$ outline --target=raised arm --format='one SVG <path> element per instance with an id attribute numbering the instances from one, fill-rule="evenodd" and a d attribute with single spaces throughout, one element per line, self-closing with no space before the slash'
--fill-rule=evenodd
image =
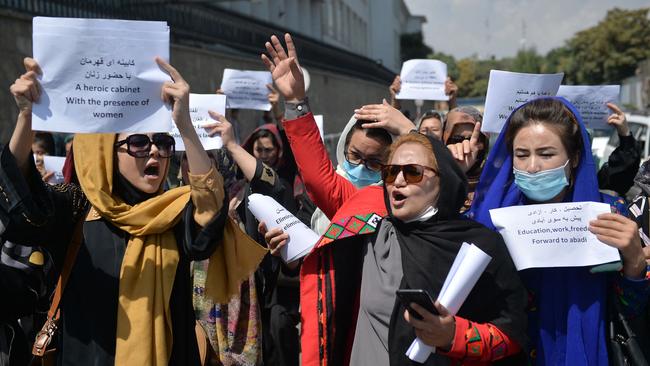
<path id="1" fill-rule="evenodd" d="M 264 54 L 260 57 L 272 74 L 277 90 L 285 99 L 285 120 L 283 124 L 300 173 L 311 199 L 328 217 L 332 217 L 345 200 L 357 191 L 353 184 L 337 174 L 330 160 L 317 128 L 313 115 L 309 111 L 309 106 L 305 95 L 303 75 L 300 69 L 294 44 L 289 34 L 285 34 L 286 52 L 277 37 L 272 36 L 270 41 L 265 44 L 269 56 Z"/>
<path id="2" fill-rule="evenodd" d="M 19 77 L 9 89 L 12 94 L 19 109 L 19 113 L 14 131 L 9 144 L 9 150 L 15 159 L 19 169 L 23 176 L 27 177 L 29 173 L 29 161 L 31 157 L 31 148 L 34 135 L 32 128 L 32 105 L 39 100 L 41 91 L 40 84 L 37 79 L 38 75 L 42 74 L 40 67 L 33 58 L 25 58 L 24 61 L 26 72 Z"/>

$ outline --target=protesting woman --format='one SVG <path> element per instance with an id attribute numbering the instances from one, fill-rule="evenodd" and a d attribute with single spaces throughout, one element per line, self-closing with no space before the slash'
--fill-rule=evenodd
<path id="1" fill-rule="evenodd" d="M 525 292 L 501 238 L 480 224 L 464 218 L 458 212 L 466 196 L 467 180 L 445 146 L 436 139 L 413 132 L 399 138 L 391 147 L 387 165 L 382 170 L 384 200 L 390 213 L 378 224 L 374 234 L 351 236 L 328 241 L 327 233 L 308 257 L 317 257 L 325 251 L 333 252 L 332 261 L 319 271 L 320 280 L 305 276 L 302 283 L 306 300 L 317 293 L 323 296 L 324 318 L 307 319 L 318 315 L 309 307 L 309 300 L 303 303 L 303 321 L 320 323 L 319 340 L 326 342 L 321 357 L 331 364 L 372 365 L 411 365 L 405 354 L 410 344 L 417 336 L 427 344 L 438 347 L 438 352 L 430 356 L 424 365 L 446 365 L 461 361 L 482 365 L 517 354 L 525 344 Z M 452 316 L 439 304 L 435 305 L 441 315 L 435 315 L 416 305 L 411 305 L 418 314 L 410 314 L 394 295 L 398 289 L 423 289 L 436 299 L 463 241 L 473 243 L 491 256 L 492 260 L 456 316 Z M 274 228 L 265 234 L 271 248 L 284 246 L 289 235 Z M 312 357 L 312 349 L 302 350 Z M 321 289 L 321 282 L 328 282 Z"/>
<path id="2" fill-rule="evenodd" d="M 76 135 L 74 145 L 74 165 L 79 185 L 48 186 L 38 179 L 31 153 L 31 107 L 39 98 L 41 91 L 37 78 L 40 68 L 33 59 L 25 59 L 27 71 L 10 87 L 20 110 L 14 134 L 0 156 L 0 185 L 4 198 L 1 210 L 11 219 L 3 237 L 21 244 L 46 246 L 56 259 L 68 256 L 75 247 L 70 241 L 76 231 L 81 239 L 61 301 L 60 333 L 58 346 L 58 364 L 93 365 L 198 365 L 199 357 L 195 333 L 195 317 L 192 305 L 190 261 L 211 258 L 206 291 L 216 301 L 225 301 L 238 290 L 239 283 L 253 271 L 266 251 L 246 236 L 228 220 L 222 180 L 202 147 L 189 117 L 189 86 L 172 66 L 158 58 L 157 63 L 172 76 L 173 82 L 165 82 L 161 91 L 162 98 L 172 104 L 173 117 L 185 143 L 190 173 L 190 186 L 163 192 L 162 187 L 174 149 L 174 139 L 166 133 L 143 134 L 135 133 Z M 54 261 L 61 270 L 61 261 Z"/>
<path id="3" fill-rule="evenodd" d="M 589 229 L 601 242 L 619 249 L 624 266 L 620 273 L 592 273 L 585 267 L 527 269 L 520 273 L 529 291 L 529 334 L 532 344 L 531 359 L 535 365 L 608 365 L 605 321 L 608 292 L 614 291 L 628 315 L 639 314 L 650 292 L 650 281 L 644 278 L 647 273 L 636 225 L 620 214 L 607 213 L 590 222 Z M 542 98 L 526 103 L 511 114 L 489 156 L 478 185 L 470 216 L 489 227 L 494 228 L 488 210 L 495 208 L 529 204 L 590 201 L 608 203 L 619 212 L 625 209 L 620 200 L 599 193 L 595 167 L 587 134 L 579 114 L 572 105 L 562 98 Z"/>

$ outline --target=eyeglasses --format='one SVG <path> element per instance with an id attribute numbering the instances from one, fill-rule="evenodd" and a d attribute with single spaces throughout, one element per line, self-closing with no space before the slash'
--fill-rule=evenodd
<path id="1" fill-rule="evenodd" d="M 125 139 L 116 142 L 114 146 L 119 147 L 125 144 L 127 145 L 126 152 L 130 155 L 137 158 L 147 158 L 150 154 L 152 144 L 155 144 L 158 150 L 159 156 L 162 158 L 170 158 L 175 152 L 175 141 L 173 137 L 164 133 L 157 133 L 153 135 L 151 139 L 146 134 L 134 134 L 129 136 Z"/>
<path id="2" fill-rule="evenodd" d="M 384 165 L 382 168 L 382 180 L 387 184 L 393 184 L 401 171 L 405 180 L 409 184 L 417 183 L 423 180 L 424 172 L 427 169 L 432 171 L 437 175 L 437 170 L 433 168 L 416 164 L 406 164 L 404 165 Z"/>
<path id="3" fill-rule="evenodd" d="M 362 164 L 368 169 L 372 171 L 380 171 L 382 168 L 383 162 L 377 159 L 365 159 L 360 156 L 356 153 L 352 151 L 346 151 L 344 155 L 346 160 L 352 165 L 356 167 Z"/>

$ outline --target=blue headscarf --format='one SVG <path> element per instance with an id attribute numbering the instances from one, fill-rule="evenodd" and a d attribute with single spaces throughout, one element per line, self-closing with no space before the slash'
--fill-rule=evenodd
<path id="1" fill-rule="evenodd" d="M 608 365 L 605 331 L 605 315 L 607 287 L 607 276 L 603 274 L 591 274 L 588 267 L 575 267 L 571 268 L 543 268 L 523 270 L 520 274 L 532 297 L 533 306 L 529 312 L 529 336 L 534 350 L 531 354 L 533 363 L 537 365 Z M 513 172 L 513 156 L 505 141 L 505 133 L 515 112 L 530 103 L 529 102 L 516 109 L 506 122 L 495 144 L 491 150 L 479 181 L 469 216 L 490 228 L 495 229 L 489 214 L 490 209 L 526 204 L 526 198 L 514 183 Z M 563 98 L 551 98 L 561 101 L 574 115 L 581 131 L 583 145 L 578 166 L 574 169 L 573 182 L 564 198 L 565 202 L 587 201 L 602 202 L 606 199 L 599 193 L 595 164 L 591 152 L 590 140 L 580 115 L 573 105 Z"/>

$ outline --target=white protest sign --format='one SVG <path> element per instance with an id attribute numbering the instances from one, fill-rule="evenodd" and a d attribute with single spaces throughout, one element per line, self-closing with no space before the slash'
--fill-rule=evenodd
<path id="1" fill-rule="evenodd" d="M 268 99 L 269 90 L 266 84 L 272 84 L 273 82 L 271 73 L 266 71 L 256 71 L 238 70 L 226 68 L 224 70 L 221 88 L 227 97 L 227 108 L 232 109 L 248 109 L 268 111 L 272 108 Z"/>
<path id="2" fill-rule="evenodd" d="M 620 89 L 620 85 L 577 86 L 561 85 L 557 93 L 557 96 L 563 97 L 573 104 L 581 115 L 586 128 L 597 129 L 608 129 L 612 128 L 607 124 L 607 119 L 611 112 L 605 104 L 610 103 L 618 104 Z"/>
<path id="3" fill-rule="evenodd" d="M 150 22 L 98 19 L 79 19 L 34 17 L 33 22 L 33 55 L 43 71 L 40 81 L 43 91 L 40 100 L 33 107 L 33 129 L 37 130 L 76 133 L 119 132 L 170 132 L 172 127 L 171 110 L 160 98 L 160 90 L 163 83 L 172 79 L 154 62 L 156 56 L 169 60 L 169 31 L 165 22 Z"/>
<path id="4" fill-rule="evenodd" d="M 59 184 L 64 182 L 63 167 L 66 159 L 67 158 L 63 157 L 44 155 L 39 156 L 35 155 L 34 156 L 35 161 L 38 162 L 42 158 L 43 167 L 47 173 L 53 173 L 53 175 L 49 178 L 47 182 L 51 184 Z"/>
<path id="5" fill-rule="evenodd" d="M 195 94 L 191 93 L 189 100 L 190 118 L 205 150 L 220 149 L 223 144 L 221 137 L 217 135 L 213 137 L 209 136 L 203 127 L 204 125 L 216 122 L 207 112 L 211 110 L 225 116 L 226 95 L 213 94 Z M 174 123 L 171 133 L 175 140 L 175 147 L 176 151 L 185 151 L 185 147 L 180 132 Z"/>
<path id="6" fill-rule="evenodd" d="M 447 78 L 447 65 L 439 60 L 421 59 L 415 59 L 404 62 L 400 73 L 401 85 L 400 91 L 396 96 L 397 99 L 441 100 L 445 101 L 450 99 L 445 93 L 445 82 Z"/>
<path id="7" fill-rule="evenodd" d="M 599 214 L 611 212 L 610 205 L 604 203 L 590 202 L 575 202 L 573 203 L 564 203 L 515 206 L 490 210 L 492 222 L 502 235 L 517 269 L 522 270 L 529 268 L 577 267 L 590 266 L 619 261 L 620 257 L 618 250 L 601 242 L 588 229 L 589 221 L 595 219 Z"/>
<path id="8" fill-rule="evenodd" d="M 495 70 L 491 70 L 488 85 L 482 126 L 480 131 L 499 133 L 509 116 L 516 108 L 529 101 L 541 97 L 555 96 L 559 88 L 564 74 L 563 73 L 551 74 L 533 74 L 519 73 Z"/>
<path id="9" fill-rule="evenodd" d="M 314 118 L 316 123 L 322 140 L 324 139 L 323 120 L 323 115 L 314 115 Z"/>
<path id="10" fill-rule="evenodd" d="M 282 257 L 285 262 L 289 263 L 301 258 L 309 253 L 313 247 L 321 237 L 313 231 L 271 197 L 259 194 L 250 194 L 248 208 L 258 221 L 265 222 L 268 229 L 279 228 L 289 234 L 289 239 L 285 246 L 280 251 Z"/>

